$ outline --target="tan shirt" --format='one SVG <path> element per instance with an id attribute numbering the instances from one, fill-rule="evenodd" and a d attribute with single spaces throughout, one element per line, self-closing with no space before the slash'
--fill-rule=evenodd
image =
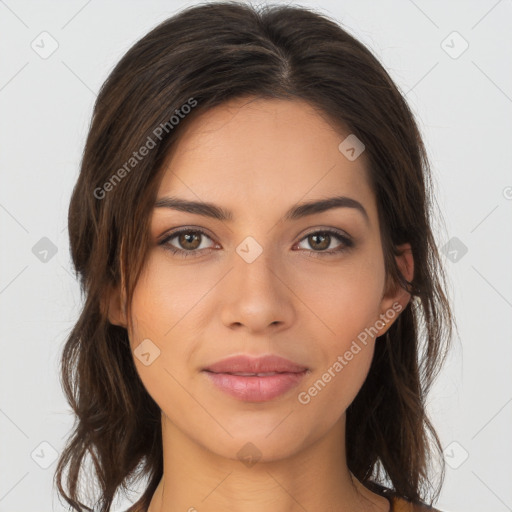
<path id="1" fill-rule="evenodd" d="M 390 512 L 440 512 L 438 509 L 422 504 L 413 503 L 401 498 L 397 497 L 390 497 L 391 504 L 391 508 Z"/>

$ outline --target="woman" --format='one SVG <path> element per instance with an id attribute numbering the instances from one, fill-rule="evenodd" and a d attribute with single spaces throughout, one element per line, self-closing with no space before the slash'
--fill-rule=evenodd
<path id="1" fill-rule="evenodd" d="M 431 185 L 426 153 L 411 111 L 389 76 L 371 52 L 333 21 L 306 8 L 287 6 L 254 7 L 228 2 L 196 5 L 163 22 L 134 45 L 114 68 L 99 94 L 69 212 L 69 232 L 72 256 L 85 298 L 83 311 L 66 344 L 62 361 L 63 388 L 78 419 L 54 475 L 60 493 L 75 510 L 91 510 L 80 495 L 79 472 L 90 454 L 96 473 L 94 511 L 110 511 L 116 493 L 147 477 L 143 494 L 127 512 L 307 510 L 382 511 L 427 510 L 438 495 L 444 474 L 440 442 L 425 412 L 425 397 L 447 353 L 452 320 L 443 271 L 431 227 Z"/>

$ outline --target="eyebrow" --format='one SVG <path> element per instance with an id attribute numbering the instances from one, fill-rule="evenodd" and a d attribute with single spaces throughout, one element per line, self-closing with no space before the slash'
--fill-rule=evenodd
<path id="1" fill-rule="evenodd" d="M 311 215 L 323 212 L 331 209 L 344 207 L 349 208 L 353 208 L 360 212 L 364 217 L 367 223 L 369 223 L 369 217 L 367 212 L 362 204 L 356 200 L 345 196 L 336 196 L 330 198 L 303 203 L 294 206 L 287 211 L 282 220 L 296 220 Z M 233 216 L 232 212 L 212 203 L 191 201 L 175 197 L 162 197 L 155 202 L 154 208 L 168 208 L 189 213 L 210 217 L 222 221 L 233 221 Z"/>

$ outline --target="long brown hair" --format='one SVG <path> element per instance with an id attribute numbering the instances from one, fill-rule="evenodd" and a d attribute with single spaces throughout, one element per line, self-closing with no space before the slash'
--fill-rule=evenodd
<path id="1" fill-rule="evenodd" d="M 68 224 L 72 257 L 85 305 L 63 348 L 61 378 L 64 391 L 75 416 L 75 426 L 60 457 L 54 478 L 60 495 L 77 511 L 92 510 L 82 502 L 80 474 L 89 455 L 93 463 L 98 493 L 93 510 L 108 512 L 118 491 L 129 491 L 129 486 L 145 477 L 145 491 L 128 512 L 145 511 L 163 474 L 161 411 L 138 378 L 126 329 L 109 323 L 106 297 L 113 289 L 124 288 L 129 319 L 132 294 L 150 248 L 150 220 L 165 160 L 187 123 L 199 114 L 230 99 L 241 96 L 306 100 L 336 125 L 346 127 L 364 143 L 371 184 L 376 195 L 387 276 L 414 296 L 386 334 L 377 341 L 369 375 L 347 412 L 347 464 L 354 476 L 371 488 L 380 483 L 402 497 L 415 501 L 435 500 L 439 494 L 445 471 L 442 456 L 434 468 L 431 461 L 442 453 L 440 442 L 426 412 L 426 396 L 445 358 L 451 337 L 453 319 L 446 291 L 446 279 L 432 230 L 432 215 L 436 209 L 427 154 L 413 116 L 405 100 L 384 68 L 368 49 L 336 23 L 320 13 L 299 6 L 269 5 L 258 8 L 234 2 L 207 3 L 191 6 L 155 27 L 129 50 L 112 71 L 98 95 L 78 177 L 70 202 Z M 394 258 L 397 245 L 410 242 L 414 259 L 414 278 L 409 284 L 399 271 Z"/>

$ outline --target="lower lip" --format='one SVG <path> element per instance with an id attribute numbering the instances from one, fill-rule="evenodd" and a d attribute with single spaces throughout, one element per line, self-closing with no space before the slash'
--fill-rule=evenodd
<path id="1" fill-rule="evenodd" d="M 208 371 L 204 371 L 213 384 L 226 393 L 240 400 L 256 402 L 261 402 L 271 400 L 285 393 L 299 384 L 307 372 L 307 369 L 299 373 L 279 373 L 274 375 L 264 376 L 241 376 L 224 373 L 215 373 Z"/>

